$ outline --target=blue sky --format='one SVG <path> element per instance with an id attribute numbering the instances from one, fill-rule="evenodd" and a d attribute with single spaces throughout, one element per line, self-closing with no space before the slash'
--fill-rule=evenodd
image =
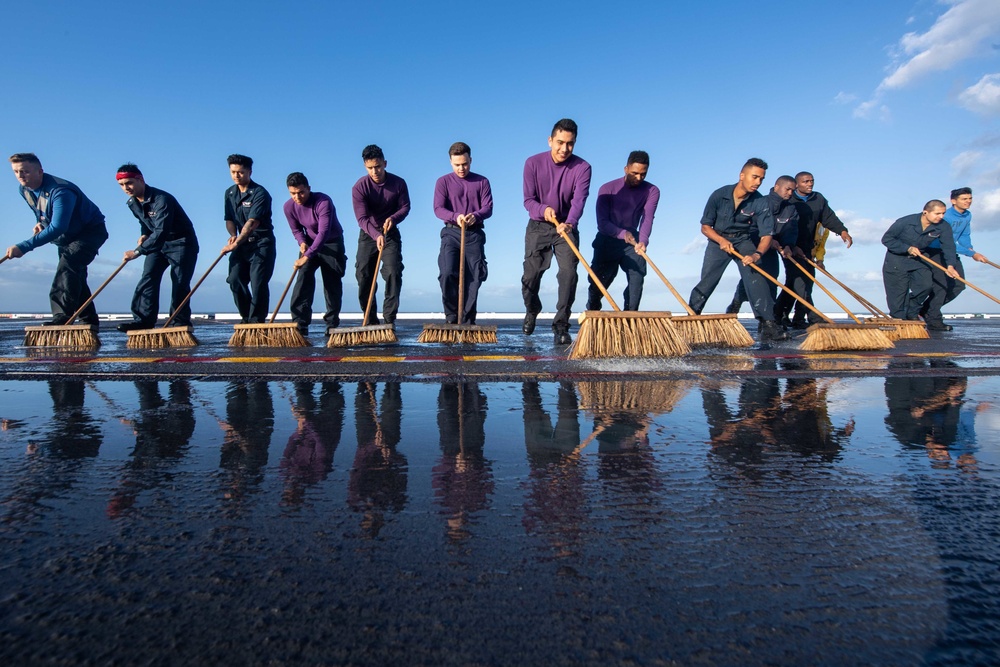
<path id="1" fill-rule="evenodd" d="M 255 158 L 254 178 L 273 195 L 279 256 L 271 291 L 275 299 L 292 270 L 296 249 L 281 212 L 287 173 L 302 170 L 315 188 L 332 196 L 346 233 L 349 262 L 343 311 L 358 312 L 353 266 L 358 229 L 349 204 L 352 184 L 365 173 L 359 152 L 369 142 L 384 148 L 389 170 L 407 180 L 414 209 L 401 226 L 405 263 L 401 311 L 440 311 L 437 266 L 440 224 L 431 211 L 434 181 L 449 170 L 447 147 L 459 139 L 473 146 L 473 169 L 491 179 L 496 204 L 487 226 L 490 276 L 480 293 L 480 311 L 521 312 L 520 282 L 525 214 L 520 179 L 525 157 L 547 149 L 546 139 L 555 120 L 571 116 L 581 127 L 575 152 L 593 165 L 593 189 L 581 225 L 582 252 L 590 258 L 596 191 L 601 184 L 620 176 L 629 150 L 644 149 L 651 154 L 649 179 L 663 191 L 649 254 L 684 295 L 697 281 L 704 244 L 697 225 L 707 197 L 716 187 L 733 182 L 748 156 L 769 161 L 768 186 L 780 175 L 807 169 L 856 237 L 853 249 L 831 240 L 828 268 L 881 305 L 881 234 L 892 221 L 964 184 L 975 188 L 973 239 L 978 250 L 1000 262 L 1000 4 L 993 0 L 846 2 L 697 3 L 635 2 L 618 6 L 537 2 L 395 2 L 367 3 L 179 2 L 161 3 L 39 2 L 8 7 L 0 31 L 8 60 L 0 72 L 0 153 L 37 152 L 47 172 L 76 182 L 106 213 L 111 237 L 90 270 L 94 286 L 110 274 L 139 232 L 112 173 L 124 161 L 138 162 L 149 183 L 175 194 L 195 223 L 202 249 L 197 274 L 205 272 L 226 240 L 221 200 L 230 181 L 225 156 L 236 151 Z M 50 245 L 0 266 L 0 312 L 46 312 L 56 251 Z M 10 174 L 0 178 L 0 245 L 7 247 L 27 237 L 34 221 Z M 199 312 L 234 311 L 222 263 L 196 294 L 193 307 Z M 134 261 L 97 300 L 100 312 L 126 312 L 141 266 Z M 1000 295 L 1000 271 L 966 260 L 968 279 Z M 644 309 L 680 309 L 651 273 L 643 301 Z M 1000 307 L 970 290 L 948 308 L 954 312 L 996 312 Z M 709 311 L 723 310 L 738 278 L 733 267 L 708 304 Z M 555 309 L 555 270 L 543 279 L 543 307 Z M 586 281 L 581 279 L 576 310 L 584 306 Z M 610 290 L 617 296 L 625 286 L 621 276 Z M 820 296 L 818 305 L 832 311 L 835 304 Z"/>

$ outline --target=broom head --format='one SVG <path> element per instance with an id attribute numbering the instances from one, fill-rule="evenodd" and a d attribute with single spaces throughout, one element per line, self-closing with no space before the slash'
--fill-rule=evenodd
<path id="1" fill-rule="evenodd" d="M 397 339 L 392 324 L 382 324 L 357 327 L 341 327 L 329 329 L 328 334 L 327 347 L 332 348 L 376 345 L 396 343 Z"/>
<path id="2" fill-rule="evenodd" d="M 893 318 L 868 318 L 864 322 L 879 324 L 885 326 L 891 326 L 895 331 L 895 338 L 892 340 L 909 340 L 930 339 L 925 323 L 918 320 L 908 320 Z"/>
<path id="3" fill-rule="evenodd" d="M 708 346 L 734 348 L 747 347 L 754 345 L 754 340 L 745 327 L 740 323 L 736 314 L 720 314 L 716 315 L 691 315 L 675 317 L 672 320 L 679 333 L 690 346 Z"/>
<path id="4" fill-rule="evenodd" d="M 459 344 L 466 343 L 493 344 L 498 342 L 495 326 L 464 325 L 452 324 L 425 324 L 421 333 L 416 340 L 421 343 L 455 343 Z"/>
<path id="5" fill-rule="evenodd" d="M 193 334 L 193 328 L 189 326 L 177 326 L 131 331 L 127 332 L 127 349 L 147 349 L 185 347 L 193 347 L 200 344 Z"/>
<path id="6" fill-rule="evenodd" d="M 844 324 L 821 323 L 810 326 L 807 330 L 807 335 L 798 349 L 805 351 L 858 350 L 881 350 L 890 349 L 895 346 L 883 330 L 881 325 L 863 324 Z"/>
<path id="7" fill-rule="evenodd" d="M 639 357 L 676 357 L 690 353 L 691 349 L 672 322 L 671 312 L 607 311 L 587 311 L 579 316 L 580 326 L 575 340 L 569 351 L 568 359 Z"/>
<path id="8" fill-rule="evenodd" d="M 101 344 L 97 333 L 97 327 L 87 324 L 72 325 L 50 326 L 31 326 L 25 328 L 24 347 L 56 347 L 82 349 L 98 349 Z"/>
<path id="9" fill-rule="evenodd" d="M 229 342 L 229 347 L 307 347 L 309 343 L 298 330 L 298 326 L 294 323 L 269 324 L 240 324 L 234 325 L 234 332 Z"/>

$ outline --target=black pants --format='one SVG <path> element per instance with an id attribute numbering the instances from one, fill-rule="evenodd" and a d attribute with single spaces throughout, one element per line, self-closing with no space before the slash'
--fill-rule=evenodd
<path id="1" fill-rule="evenodd" d="M 815 268 L 808 263 L 802 264 L 804 272 L 787 260 L 782 260 L 785 267 L 785 286 L 792 290 L 795 294 L 806 300 L 809 304 L 813 304 L 812 293 L 814 283 L 809 276 L 815 276 Z M 779 320 L 790 315 L 794 307 L 795 313 L 794 317 L 796 321 L 808 320 L 811 325 L 821 321 L 818 315 L 809 310 L 798 301 L 782 290 L 776 299 L 775 312 L 775 317 Z"/>
<path id="2" fill-rule="evenodd" d="M 571 308 L 574 302 L 578 279 L 577 269 L 578 259 L 551 223 L 535 220 L 529 220 L 525 234 L 525 251 L 522 280 L 522 295 L 526 312 L 537 314 L 543 309 L 538 295 L 543 274 L 550 267 L 553 254 L 556 258 L 558 266 L 557 278 L 558 286 L 558 293 L 555 316 L 552 325 L 554 330 L 567 330 L 570 325 Z M 575 245 L 579 246 L 579 233 L 574 227 L 568 234 Z"/>
<path id="3" fill-rule="evenodd" d="M 312 320 L 312 305 L 315 293 L 317 269 L 321 274 L 326 307 L 324 322 L 327 328 L 339 327 L 339 316 L 342 305 L 343 290 L 342 279 L 345 274 L 347 259 L 344 240 L 342 236 L 323 244 L 320 248 L 298 272 L 298 276 L 291 294 L 290 310 L 292 319 L 302 334 L 306 335 Z"/>
<path id="4" fill-rule="evenodd" d="M 145 255 L 143 271 L 134 293 L 131 308 L 134 318 L 151 328 L 155 324 L 158 316 L 161 278 L 169 266 L 172 288 L 170 314 L 177 313 L 171 324 L 177 326 L 186 326 L 190 324 L 191 316 L 191 307 L 188 301 L 178 313 L 178 308 L 190 291 L 190 283 L 195 270 L 199 248 L 197 242 L 182 239 L 164 243 L 160 250 Z"/>
<path id="5" fill-rule="evenodd" d="M 897 319 L 917 320 L 920 309 L 930 293 L 932 282 L 930 267 L 922 260 L 906 255 L 899 255 L 887 252 L 884 261 L 882 270 L 885 293 L 890 316 Z"/>
<path id="6" fill-rule="evenodd" d="M 460 322 L 458 316 L 458 287 L 461 229 L 450 225 L 442 228 L 440 235 L 441 243 L 438 261 L 439 267 L 439 282 L 442 292 L 442 299 L 446 320 L 451 323 L 475 324 L 477 313 L 477 299 L 480 286 L 488 278 L 488 270 L 484 247 L 486 239 L 485 231 L 480 227 L 465 229 L 465 258 L 463 308 L 464 312 Z"/>
<path id="7" fill-rule="evenodd" d="M 91 291 L 87 283 L 88 267 L 96 257 L 100 248 L 109 237 L 104 223 L 89 229 L 72 241 L 58 247 L 58 262 L 49 295 L 53 317 L 64 316 L 68 319 L 91 295 Z M 79 316 L 80 322 L 95 326 L 99 324 L 98 314 L 92 301 Z"/>
<path id="8" fill-rule="evenodd" d="M 767 321 L 774 321 L 774 300 L 767 286 L 767 281 L 755 270 L 742 264 L 736 257 L 722 250 L 717 243 L 709 241 L 706 247 L 700 281 L 692 291 L 689 301 L 690 306 L 698 315 L 702 312 L 708 299 L 716 288 L 730 262 L 735 262 L 738 268 L 745 286 L 754 315 L 758 318 Z M 748 239 L 732 240 L 735 249 L 744 256 L 753 254 L 757 247 Z"/>
<path id="9" fill-rule="evenodd" d="M 260 234 L 251 234 L 246 240 L 230 253 L 228 282 L 243 323 L 265 323 L 269 314 L 269 282 L 272 277 L 276 258 L 275 241 L 273 234 L 267 232 Z"/>
<path id="10" fill-rule="evenodd" d="M 637 311 L 640 303 L 647 267 L 646 261 L 636 253 L 635 248 L 623 240 L 598 233 L 592 245 L 594 251 L 591 267 L 604 287 L 610 291 L 610 286 L 620 269 L 626 273 L 627 283 L 623 293 L 622 308 L 627 311 Z M 587 310 L 600 310 L 603 295 L 593 280 L 588 276 L 588 295 Z"/>
<path id="11" fill-rule="evenodd" d="M 928 323 L 943 324 L 942 307 L 955 299 L 966 287 L 964 283 L 949 277 L 946 273 L 936 268 L 931 267 L 932 284 L 930 294 L 924 302 L 920 311 Z M 943 251 L 933 248 L 928 248 L 923 253 L 942 266 L 946 266 Z M 958 262 L 954 267 L 962 278 L 965 278 L 964 268 L 959 257 Z"/>
<path id="12" fill-rule="evenodd" d="M 402 281 L 403 265 L 401 249 L 401 237 L 397 227 L 393 227 L 384 237 L 385 241 L 380 272 L 385 282 L 385 290 L 383 308 L 384 323 L 390 324 L 395 321 L 399 306 L 399 298 Z M 376 242 L 362 230 L 359 235 L 356 263 L 356 277 L 358 285 L 358 295 L 362 313 L 366 311 L 370 292 L 373 282 L 377 280 L 375 269 L 378 253 Z M 372 313 L 367 324 L 377 324 L 378 301 L 377 296 L 373 296 Z"/>

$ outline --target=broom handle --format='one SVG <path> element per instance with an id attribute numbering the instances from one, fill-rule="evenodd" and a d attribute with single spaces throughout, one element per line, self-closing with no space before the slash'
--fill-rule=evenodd
<path id="1" fill-rule="evenodd" d="M 854 298 L 873 314 L 887 319 L 889 316 L 878 308 L 864 297 L 850 288 L 846 284 L 839 280 L 823 267 L 806 256 L 806 261 L 815 268 L 819 270 L 850 294 Z"/>
<path id="2" fill-rule="evenodd" d="M 2 258 L 0 258 L 0 264 L 1 264 L 9 259 L 9 257 L 5 256 Z M 999 266 L 998 268 L 1000 268 Z"/>
<path id="3" fill-rule="evenodd" d="M 205 273 L 199 280 L 180 304 L 177 309 L 173 312 L 163 326 L 164 329 L 169 326 L 169 325 L 180 311 L 189 301 L 195 292 L 200 286 L 209 274 L 227 253 L 223 252 L 217 257 Z"/>
<path id="4" fill-rule="evenodd" d="M 383 242 L 383 248 L 379 250 L 373 275 L 369 296 L 363 320 L 362 326 L 367 326 L 373 303 L 377 281 L 378 273 L 381 262 L 385 241 Z"/>
<path id="5" fill-rule="evenodd" d="M 668 280 L 644 251 L 637 251 L 637 253 L 645 260 L 664 283 L 674 296 L 687 311 L 689 315 L 697 315 L 694 311 L 687 303 L 680 294 Z M 633 247 L 636 245 L 632 243 Z"/>
<path id="6" fill-rule="evenodd" d="M 771 282 L 783 290 L 788 294 L 820 317 L 827 323 L 832 324 L 833 321 L 807 301 L 794 292 L 754 263 L 748 265 L 762 275 Z M 728 252 L 742 261 L 744 257 L 736 249 L 731 247 Z"/>
<path id="7" fill-rule="evenodd" d="M 986 263 L 995 268 L 1000 269 L 1000 265 L 997 264 L 987 259 L 985 262 Z"/>
<path id="8" fill-rule="evenodd" d="M 280 308 L 291 286 L 293 281 L 299 270 L 299 267 L 295 267 L 291 276 L 283 291 L 271 316 L 269 323 L 273 324 Z"/>
<path id="9" fill-rule="evenodd" d="M 785 258 L 792 263 L 801 273 L 805 275 L 840 307 L 852 319 L 858 324 L 863 323 L 825 286 L 821 283 L 800 264 L 792 257 Z"/>
<path id="10" fill-rule="evenodd" d="M 960 277 L 956 277 L 955 279 L 972 288 L 1000 305 L 1000 300 L 982 289 Z M 945 272 L 948 270 L 945 267 L 919 252 L 916 256 L 938 269 Z"/>
<path id="11" fill-rule="evenodd" d="M 100 293 L 118 274 L 125 266 L 129 260 L 124 260 L 117 268 L 91 295 L 72 315 L 66 323 L 66 325 L 72 325 L 73 323 L 80 315 L 94 300 Z"/>
<path id="12" fill-rule="evenodd" d="M 558 231 L 557 223 L 551 223 L 556 225 L 557 231 L 583 265 L 591 278 L 612 307 L 617 313 L 622 311 L 608 292 L 603 284 L 599 279 L 581 254 L 578 249 L 566 232 Z"/>
<path id="13" fill-rule="evenodd" d="M 461 225 L 460 248 L 460 261 L 458 287 L 458 305 L 457 303 L 458 312 L 457 320 L 459 324 L 464 324 L 464 280 L 465 262 L 464 258 L 465 254 L 465 224 Z"/>

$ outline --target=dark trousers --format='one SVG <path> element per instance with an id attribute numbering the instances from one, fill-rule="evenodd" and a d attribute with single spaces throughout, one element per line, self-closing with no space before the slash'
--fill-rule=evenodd
<path id="1" fill-rule="evenodd" d="M 342 304 L 343 289 L 342 280 L 345 274 L 347 258 L 345 249 L 344 238 L 341 236 L 323 245 L 298 272 L 298 276 L 291 294 L 290 310 L 292 318 L 304 336 L 312 320 L 312 305 L 315 293 L 317 269 L 321 274 L 326 307 L 324 322 L 327 328 L 339 327 L 339 316 Z"/>
<path id="2" fill-rule="evenodd" d="M 537 315 L 543 308 L 538 295 L 543 274 L 550 267 L 553 253 L 556 257 L 558 268 L 557 276 L 558 292 L 555 316 L 552 325 L 554 330 L 567 330 L 570 325 L 570 316 L 578 282 L 577 266 L 578 259 L 551 223 L 535 220 L 529 220 L 525 234 L 525 253 L 523 265 L 522 286 L 522 295 L 526 311 Z M 579 234 L 575 228 L 568 233 L 575 246 L 579 244 Z"/>
<path id="3" fill-rule="evenodd" d="M 91 291 L 87 283 L 88 267 L 96 257 L 99 249 L 108 238 L 107 228 L 103 224 L 88 231 L 69 243 L 58 246 L 58 262 L 49 295 L 53 317 L 63 316 L 69 318 L 91 295 Z M 79 319 L 83 324 L 99 325 L 98 314 L 92 301 L 80 314 Z"/>
<path id="4" fill-rule="evenodd" d="M 624 240 L 598 233 L 592 245 L 594 251 L 591 267 L 604 287 L 608 291 L 620 268 L 626 273 L 627 282 L 623 295 L 622 308 L 627 311 L 638 311 L 643 289 L 644 279 L 647 272 L 647 262 L 637 254 L 634 248 Z M 588 276 L 588 293 L 587 310 L 600 310 L 603 295 L 593 279 Z"/>
<path id="5" fill-rule="evenodd" d="M 689 301 L 690 307 L 699 315 L 702 311 L 707 301 L 717 286 L 730 262 L 735 262 L 737 266 L 749 297 L 749 301 L 755 317 L 767 321 L 774 321 L 774 301 L 766 279 L 753 269 L 743 265 L 741 261 L 721 249 L 717 243 L 709 241 L 706 247 L 700 281 L 692 291 Z M 756 250 L 755 245 L 748 239 L 732 241 L 735 249 L 744 256 L 753 254 Z"/>
<path id="6" fill-rule="evenodd" d="M 920 309 L 931 290 L 932 280 L 930 267 L 921 260 L 907 255 L 897 255 L 887 251 L 882 269 L 885 293 L 890 316 L 897 319 L 917 320 Z"/>
<path id="7" fill-rule="evenodd" d="M 943 324 L 942 307 L 955 299 L 966 287 L 964 283 L 949 277 L 941 270 L 931 267 L 932 284 L 930 294 L 922 305 L 920 312 L 928 323 Z M 942 266 L 947 266 L 944 258 L 943 251 L 939 249 L 928 248 L 923 253 Z M 964 268 L 959 257 L 958 262 L 954 267 L 962 278 L 965 278 Z"/>
<path id="8" fill-rule="evenodd" d="M 775 250 L 770 250 L 765 254 L 757 264 L 770 275 L 777 279 L 779 271 L 779 255 Z M 743 279 L 741 278 L 735 290 L 732 303 L 738 307 L 749 299 Z M 773 283 L 767 282 L 766 285 L 773 299 L 778 288 Z M 788 296 L 783 291 L 783 295 Z"/>
<path id="9" fill-rule="evenodd" d="M 145 255 L 143 271 L 134 293 L 131 308 L 134 318 L 151 328 L 155 324 L 158 316 L 161 278 L 169 266 L 172 288 L 170 314 L 177 313 L 171 325 L 186 326 L 190 324 L 191 316 L 190 302 L 186 303 L 179 312 L 178 308 L 190 291 L 190 283 L 195 270 L 199 248 L 197 242 L 191 243 L 184 239 L 164 243 L 160 250 Z"/>
<path id="10" fill-rule="evenodd" d="M 442 292 L 442 299 L 446 320 L 452 323 L 475 324 L 477 313 L 477 299 L 480 286 L 488 277 L 487 263 L 484 249 L 486 238 L 485 231 L 480 227 L 465 230 L 465 258 L 463 308 L 464 312 L 460 322 L 458 316 L 458 286 L 461 237 L 461 229 L 455 226 L 444 226 L 440 234 L 441 243 L 438 261 L 439 267 L 439 282 Z"/>
<path id="11" fill-rule="evenodd" d="M 380 272 L 385 283 L 383 314 L 385 323 L 390 324 L 395 321 L 399 306 L 399 298 L 402 281 L 403 265 L 401 249 L 401 237 L 397 227 L 393 226 L 389 233 L 384 236 L 385 241 Z M 358 285 L 358 295 L 362 313 L 366 312 L 370 291 L 374 282 L 378 280 L 375 274 L 375 267 L 378 256 L 378 249 L 375 241 L 362 230 L 359 235 L 356 263 L 356 277 Z M 367 324 L 378 324 L 378 296 L 373 296 L 372 313 Z"/>
<path id="12" fill-rule="evenodd" d="M 269 281 L 272 277 L 276 258 L 275 241 L 273 234 L 252 234 L 240 245 L 230 253 L 228 282 L 231 288 L 235 302 L 243 323 L 265 323 L 269 314 Z"/>
<path id="13" fill-rule="evenodd" d="M 803 266 L 804 272 L 787 260 L 783 260 L 785 268 L 785 286 L 792 290 L 795 294 L 806 300 L 809 304 L 813 304 L 812 291 L 814 283 L 808 276 L 815 276 L 815 269 L 807 263 L 798 262 Z M 790 315 L 794 306 L 795 312 L 794 317 L 796 321 L 808 320 L 811 325 L 821 321 L 818 315 L 809 310 L 798 301 L 782 290 L 781 294 L 776 298 L 775 317 L 779 320 Z"/>

